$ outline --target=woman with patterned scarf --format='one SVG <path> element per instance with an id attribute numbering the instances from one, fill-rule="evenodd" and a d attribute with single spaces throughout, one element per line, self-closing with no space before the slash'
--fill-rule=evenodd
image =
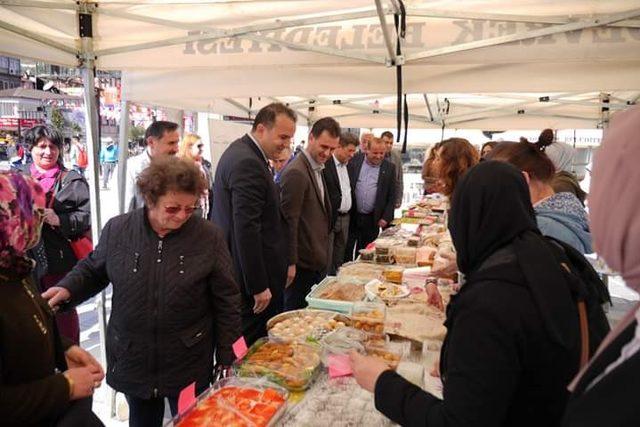
<path id="1" fill-rule="evenodd" d="M 89 353 L 68 341 L 64 343 L 60 339 L 52 312 L 45 301 L 41 298 L 31 278 L 34 261 L 26 256 L 27 251 L 39 241 L 45 210 L 45 194 L 40 186 L 30 178 L 17 173 L 0 173 L 0 419 L 5 426 L 42 426 L 55 425 L 72 412 L 81 414 L 85 426 L 102 425 L 90 411 L 92 391 L 103 379 L 104 373 L 100 365 Z"/>

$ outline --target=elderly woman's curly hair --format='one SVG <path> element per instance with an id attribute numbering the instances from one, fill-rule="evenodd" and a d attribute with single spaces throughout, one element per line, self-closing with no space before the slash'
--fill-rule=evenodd
<path id="1" fill-rule="evenodd" d="M 207 184 L 204 179 L 200 170 L 192 160 L 180 158 L 172 156 L 160 156 L 153 159 L 149 166 L 140 175 L 137 180 L 137 185 L 140 193 L 148 204 L 152 206 L 156 204 L 159 198 L 172 191 L 174 192 L 191 194 L 195 196 L 200 197 L 207 188 Z"/>

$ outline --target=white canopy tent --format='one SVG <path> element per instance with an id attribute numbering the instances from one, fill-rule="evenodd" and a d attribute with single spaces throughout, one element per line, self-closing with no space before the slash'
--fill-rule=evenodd
<path id="1" fill-rule="evenodd" d="M 98 141 L 94 81 L 95 69 L 123 70 L 123 111 L 128 111 L 128 101 L 236 115 L 249 115 L 264 103 L 278 98 L 293 105 L 307 120 L 324 115 L 337 115 L 344 126 L 391 127 L 394 122 L 395 65 L 403 65 L 403 92 L 408 94 L 410 126 L 505 127 L 587 127 L 606 122 L 609 111 L 637 102 L 640 91 L 640 0 L 585 1 L 493 0 L 464 1 L 336 0 L 315 1 L 171 0 L 0 0 L 0 53 L 83 69 L 88 147 L 92 163 L 90 168 L 93 235 L 96 242 L 101 228 L 97 165 Z M 398 32 L 393 28 L 393 15 L 406 11 L 406 37 L 399 40 L 401 54 L 397 53 Z M 105 327 L 104 293 L 100 310 L 101 338 Z M 126 170 L 125 150 L 121 150 L 120 177 Z M 121 143 L 126 143 L 127 126 L 121 126 Z"/>
<path id="2" fill-rule="evenodd" d="M 334 0 L 327 1 L 219 0 L 106 0 L 102 1 L 48 0 L 0 0 L 0 52 L 71 66 L 94 59 L 96 68 L 123 70 L 123 93 L 125 100 L 223 114 L 234 110 L 224 98 L 248 106 L 247 98 L 288 97 L 343 99 L 348 95 L 388 98 L 396 90 L 395 64 L 403 66 L 403 92 L 414 96 L 410 102 L 411 126 L 441 126 L 443 120 L 459 127 L 480 127 L 486 124 L 473 115 L 451 119 L 437 114 L 433 121 L 418 116 L 428 115 L 422 94 L 428 94 L 433 104 L 449 102 L 449 115 L 468 114 L 465 103 L 484 111 L 487 121 L 499 120 L 503 127 L 594 126 L 603 120 L 599 93 L 612 94 L 618 101 L 612 110 L 637 101 L 640 92 L 619 93 L 640 89 L 640 0 L 499 1 L 495 0 L 464 1 Z M 367 102 L 354 103 L 351 109 L 318 107 L 317 112 L 339 112 L 349 126 L 383 127 L 394 123 L 395 106 L 392 99 L 380 99 L 385 111 L 366 112 Z M 397 33 L 393 26 L 393 15 L 406 10 L 406 36 L 401 41 L 401 55 L 396 54 Z M 93 22 L 92 37 L 78 38 L 81 20 Z M 465 96 L 450 94 L 483 94 L 469 104 Z M 504 92 L 519 95 L 521 99 L 504 97 Z M 304 114 L 309 105 L 300 104 L 298 110 Z M 552 98 L 544 105 L 538 100 L 545 97 Z M 576 100 L 589 103 L 577 108 Z"/>
<path id="3" fill-rule="evenodd" d="M 223 114 L 248 115 L 262 104 L 278 98 L 293 105 L 306 118 L 330 114 L 339 116 L 342 125 L 357 127 L 392 127 L 395 122 L 396 65 L 402 65 L 402 93 L 408 94 L 411 127 L 452 126 L 481 128 L 592 127 L 606 122 L 610 111 L 635 103 L 640 95 L 640 0 L 443 0 L 437 1 L 391 0 L 0 0 L 0 53 L 83 69 L 89 155 L 93 160 L 90 170 L 93 184 L 91 191 L 93 234 L 96 241 L 100 230 L 97 155 L 97 115 L 94 84 L 95 69 L 123 71 L 124 112 L 131 101 Z M 406 35 L 401 39 L 393 25 L 394 16 L 406 16 Z M 120 171 L 123 176 L 126 158 L 122 158 Z M 122 126 L 121 135 L 126 136 L 126 126 Z"/>

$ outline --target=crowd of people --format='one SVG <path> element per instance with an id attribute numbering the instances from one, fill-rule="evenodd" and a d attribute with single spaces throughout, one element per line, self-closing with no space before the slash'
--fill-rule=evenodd
<path id="1" fill-rule="evenodd" d="M 394 210 L 402 204 L 402 164 L 391 134 L 355 136 L 342 131 L 337 120 L 327 116 L 312 124 L 306 145 L 297 154 L 290 151 L 298 115 L 288 107 L 276 102 L 259 110 L 250 131 L 226 148 L 212 177 L 211 164 L 202 158 L 203 142 L 196 134 L 181 135 L 177 123 L 156 121 L 145 132 L 146 151 L 128 160 L 125 200 L 128 212 L 107 222 L 94 249 L 87 257 L 77 254 L 74 243 L 90 230 L 89 187 L 81 172 L 66 169 L 61 161 L 62 139 L 48 126 L 36 126 L 24 135 L 34 162 L 0 176 L 0 391 L 0 418 L 15 426 L 55 425 L 67 417 L 85 417 L 86 425 L 101 424 L 90 412 L 90 396 L 106 375 L 98 362 L 78 346 L 78 319 L 73 308 L 113 284 L 112 310 L 106 337 L 108 385 L 125 395 L 130 407 L 130 426 L 161 426 L 167 398 L 171 412 L 176 415 L 179 391 L 194 381 L 199 392 L 227 373 L 235 357 L 231 346 L 242 336 L 249 345 L 267 334 L 266 321 L 285 310 L 304 309 L 311 286 L 352 259 L 393 222 Z M 447 308 L 447 334 L 440 358 L 443 400 L 417 388 L 376 359 L 351 353 L 352 370 L 360 386 L 373 392 L 377 409 L 398 424 L 435 426 L 634 425 L 640 420 L 640 413 L 630 398 L 639 383 L 638 306 L 611 333 L 602 307 L 609 293 L 582 255 L 596 250 L 634 289 L 640 289 L 640 265 L 636 216 L 640 173 L 632 163 L 639 144 L 640 109 L 634 107 L 614 118 L 594 164 L 589 217 L 578 182 L 546 153 L 555 145 L 545 129 L 537 143 L 526 141 L 485 145 L 480 152 L 465 139 L 453 138 L 438 143 L 427 156 L 423 171 L 426 193 L 440 193 L 451 198 L 448 226 L 457 255 L 448 268 L 461 272 L 461 287 Z"/>

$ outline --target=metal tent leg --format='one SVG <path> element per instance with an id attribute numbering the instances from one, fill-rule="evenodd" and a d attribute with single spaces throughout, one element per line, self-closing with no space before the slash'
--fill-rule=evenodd
<path id="1" fill-rule="evenodd" d="M 119 148 L 118 171 L 118 193 L 119 213 L 121 214 L 125 213 L 127 206 L 125 206 L 125 194 L 127 171 L 128 147 L 128 138 L 130 127 L 129 113 L 130 107 L 130 101 L 122 100 L 121 105 L 121 109 L 119 135 Z"/>
<path id="2" fill-rule="evenodd" d="M 98 127 L 98 105 L 95 88 L 95 58 L 92 33 L 93 23 L 93 10 L 82 2 L 78 15 L 79 30 L 81 41 L 81 51 L 79 55 L 79 64 L 83 78 L 87 150 L 90 161 L 89 166 L 91 215 L 92 237 L 95 246 L 98 242 L 102 228 L 99 179 L 99 162 L 98 157 L 100 146 Z M 102 291 L 97 299 L 101 356 L 106 371 L 108 368 L 106 354 L 106 292 Z M 114 409 L 113 400 L 109 399 L 110 413 L 113 417 Z M 105 390 L 111 391 L 113 397 L 113 391 L 105 384 Z"/>

